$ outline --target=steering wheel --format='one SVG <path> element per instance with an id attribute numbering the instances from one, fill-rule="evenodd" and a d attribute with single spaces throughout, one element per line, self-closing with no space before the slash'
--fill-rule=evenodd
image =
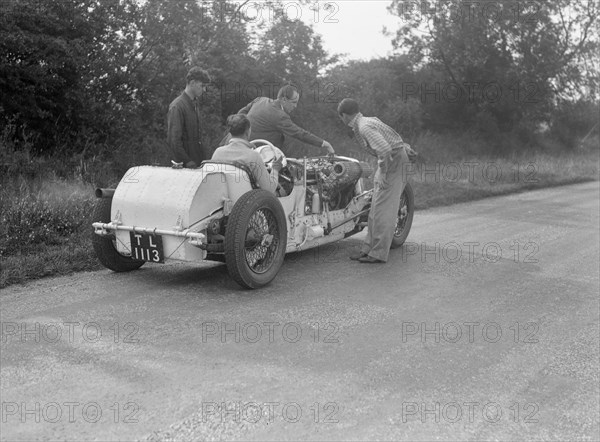
<path id="1" fill-rule="evenodd" d="M 255 146 L 255 149 L 263 145 L 266 145 L 272 148 L 275 147 L 270 141 L 263 139 L 256 139 L 249 142 Z"/>
<path id="2" fill-rule="evenodd" d="M 280 155 L 282 159 L 282 166 L 285 167 L 287 166 L 287 160 L 285 156 L 282 151 L 267 140 L 263 139 L 256 139 L 249 142 L 254 145 L 254 149 L 256 150 L 260 149 L 260 153 L 266 166 L 271 170 L 273 161 Z"/>

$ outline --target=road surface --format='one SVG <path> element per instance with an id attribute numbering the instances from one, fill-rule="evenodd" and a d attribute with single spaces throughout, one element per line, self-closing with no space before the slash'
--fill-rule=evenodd
<path id="1" fill-rule="evenodd" d="M 388 265 L 359 264 L 346 258 L 358 248 L 360 236 L 317 250 L 288 255 L 279 276 L 267 289 L 245 292 L 230 280 L 222 264 L 188 265 L 147 265 L 127 275 L 100 271 L 42 280 L 5 289 L 0 295 L 2 328 L 1 365 L 2 440 L 323 440 L 593 440 L 599 438 L 599 184 L 592 183 L 535 191 L 417 212 L 407 245 L 392 252 Z"/>

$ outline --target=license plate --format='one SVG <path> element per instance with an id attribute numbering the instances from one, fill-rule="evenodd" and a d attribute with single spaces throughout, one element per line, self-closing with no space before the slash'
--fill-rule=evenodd
<path id="1" fill-rule="evenodd" d="M 131 255 L 133 259 L 159 263 L 164 263 L 164 256 L 162 238 L 160 235 L 154 235 L 130 232 L 131 248 Z"/>

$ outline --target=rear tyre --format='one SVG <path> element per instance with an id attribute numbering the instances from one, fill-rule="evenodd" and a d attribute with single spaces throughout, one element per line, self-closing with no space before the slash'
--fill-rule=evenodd
<path id="1" fill-rule="evenodd" d="M 407 182 L 403 192 L 401 196 L 396 227 L 391 246 L 391 248 L 399 248 L 406 240 L 411 229 L 414 213 L 414 194 L 411 185 Z"/>
<path id="2" fill-rule="evenodd" d="M 246 288 L 255 289 L 270 283 L 276 276 L 283 263 L 287 241 L 287 226 L 284 212 L 280 203 L 274 195 L 267 191 L 259 189 L 255 189 L 246 193 L 239 198 L 233 207 L 228 219 L 224 242 L 225 252 L 225 259 L 229 274 L 237 283 Z"/>
<path id="3" fill-rule="evenodd" d="M 100 262 L 107 268 L 116 272 L 125 272 L 135 270 L 141 267 L 144 263 L 144 261 L 135 260 L 130 257 L 122 255 L 116 250 L 115 241 L 113 238 L 100 236 L 92 232 L 92 242 L 93 248 Z M 112 198 L 98 198 L 93 215 L 94 222 L 111 223 L 111 208 Z"/>

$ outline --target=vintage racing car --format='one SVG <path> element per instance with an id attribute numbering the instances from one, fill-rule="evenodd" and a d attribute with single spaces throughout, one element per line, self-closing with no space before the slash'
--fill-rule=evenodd
<path id="1" fill-rule="evenodd" d="M 113 271 L 120 272 L 136 270 L 146 262 L 163 263 L 169 260 L 196 261 L 209 260 L 224 261 L 232 278 L 245 288 L 257 288 L 272 282 L 283 263 L 285 254 L 321 246 L 358 233 L 366 226 L 372 191 L 364 189 L 364 180 L 374 172 L 370 165 L 352 158 L 337 156 L 296 159 L 282 157 L 284 166 L 279 175 L 278 196 L 257 188 L 248 169 L 242 164 L 206 161 L 197 169 L 179 169 L 168 167 L 140 166 L 130 169 L 122 178 L 116 189 L 96 189 L 98 199 L 94 214 L 93 247 L 101 263 Z M 404 243 L 411 228 L 414 211 L 414 194 L 408 182 L 402 195 L 395 234 L 392 247 L 398 247 Z M 253 140 L 268 167 L 275 157 L 283 155 L 280 150 L 266 140 Z"/>

